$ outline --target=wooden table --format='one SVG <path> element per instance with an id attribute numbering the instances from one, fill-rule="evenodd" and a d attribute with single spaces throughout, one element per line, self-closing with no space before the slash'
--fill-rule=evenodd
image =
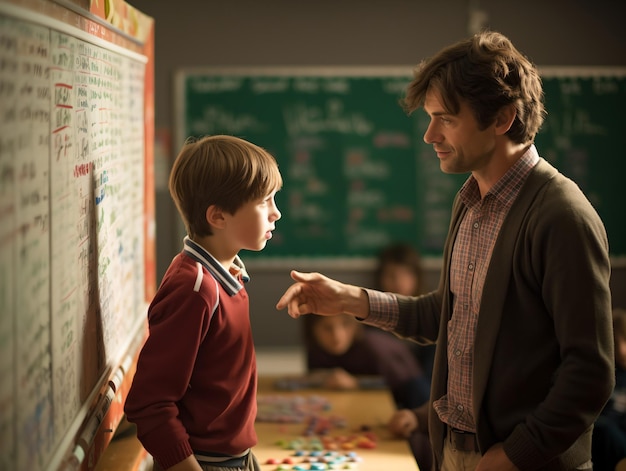
<path id="1" fill-rule="evenodd" d="M 357 448 L 353 450 L 362 460 L 355 469 L 359 471 L 380 471 L 384 470 L 405 471 L 415 471 L 419 469 L 414 459 L 407 441 L 395 437 L 386 429 L 386 424 L 394 410 L 394 404 L 390 393 L 385 390 L 351 391 L 302 390 L 296 391 L 278 391 L 272 388 L 273 378 L 260 378 L 258 396 L 262 397 L 267 395 L 288 397 L 299 396 L 305 398 L 312 395 L 322 397 L 330 402 L 332 408 L 321 416 L 336 416 L 346 419 L 346 428 L 332 428 L 328 435 L 333 436 L 359 435 L 363 426 L 369 428 L 377 438 L 376 447 L 372 449 Z M 257 422 L 256 426 L 259 442 L 253 451 L 259 462 L 263 471 L 273 471 L 277 469 L 278 464 L 266 464 L 269 459 L 282 459 L 293 456 L 294 452 L 281 446 L 280 442 L 288 443 L 293 440 L 304 437 L 307 423 L 289 424 L 281 424 L 273 422 Z M 301 464 L 302 458 L 295 458 L 297 464 Z"/>

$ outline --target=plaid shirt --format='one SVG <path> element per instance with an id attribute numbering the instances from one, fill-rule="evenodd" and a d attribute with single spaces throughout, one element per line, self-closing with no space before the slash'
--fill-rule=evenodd
<path id="1" fill-rule="evenodd" d="M 475 432 L 475 422 L 472 411 L 472 379 L 474 338 L 485 278 L 489 265 L 492 250 L 504 220 L 509 210 L 531 170 L 540 161 L 535 146 L 531 147 L 481 199 L 476 179 L 470 176 L 458 194 L 468 209 L 459 229 L 452 254 L 450 281 L 454 301 L 453 314 L 448 327 L 448 393 L 434 402 L 434 407 L 442 421 L 455 428 Z M 370 298 L 370 320 L 376 319 L 376 325 L 386 329 L 393 329 L 398 321 L 398 306 L 394 296 L 367 290 Z"/>

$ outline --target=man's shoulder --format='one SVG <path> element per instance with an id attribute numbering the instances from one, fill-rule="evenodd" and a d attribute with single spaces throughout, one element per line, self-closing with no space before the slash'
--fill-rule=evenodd
<path id="1" fill-rule="evenodd" d="M 593 207 L 585 194 L 575 181 L 565 175 L 542 158 L 530 174 L 520 196 L 520 200 L 527 200 L 528 204 L 537 203 L 541 204 L 544 216 L 555 216 L 559 214 L 563 215 L 567 214 L 564 208 L 574 208 L 578 211 L 593 211 Z"/>

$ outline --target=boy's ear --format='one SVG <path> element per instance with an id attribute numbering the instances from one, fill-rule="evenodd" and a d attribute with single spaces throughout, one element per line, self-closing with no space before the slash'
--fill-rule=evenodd
<path id="1" fill-rule="evenodd" d="M 215 205 L 212 205 L 207 208 L 205 215 L 207 221 L 211 227 L 214 227 L 219 229 L 223 228 L 225 223 L 224 212 L 222 209 Z"/>

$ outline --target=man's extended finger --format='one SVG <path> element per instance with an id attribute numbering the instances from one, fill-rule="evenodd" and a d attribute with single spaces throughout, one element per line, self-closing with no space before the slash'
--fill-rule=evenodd
<path id="1" fill-rule="evenodd" d="M 307 314 L 308 304 L 301 304 L 296 297 L 289 302 L 288 307 L 288 313 L 292 318 L 296 319 L 302 315 Z"/>
<path id="2" fill-rule="evenodd" d="M 300 285 L 294 284 L 288 288 L 279 300 L 276 306 L 277 310 L 281 310 L 288 306 L 293 300 L 297 298 L 301 290 Z"/>
<path id="3" fill-rule="evenodd" d="M 298 271 L 293 269 L 290 273 L 291 278 L 295 281 L 300 282 L 309 282 L 314 281 L 314 277 L 320 274 L 308 272 L 307 273 Z"/>

